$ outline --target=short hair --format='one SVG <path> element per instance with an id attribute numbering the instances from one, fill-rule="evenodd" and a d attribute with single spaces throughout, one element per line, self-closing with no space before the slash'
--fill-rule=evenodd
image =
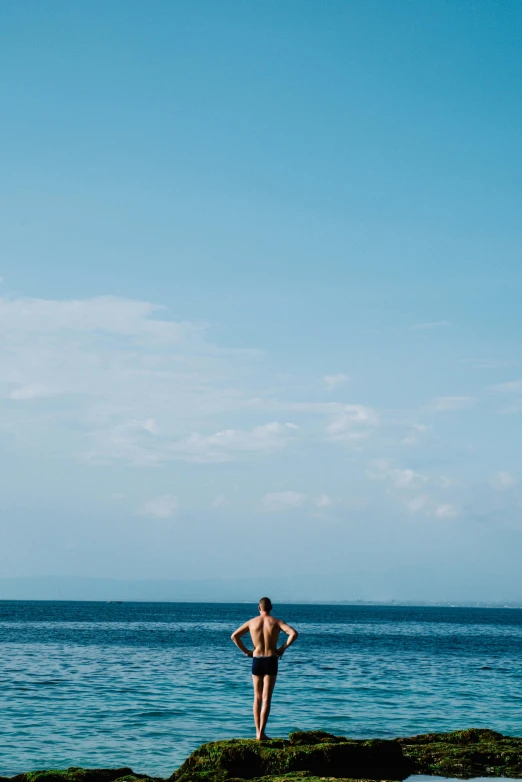
<path id="1" fill-rule="evenodd" d="M 269 597 L 262 597 L 259 601 L 259 605 L 262 610 L 268 612 L 273 609 L 272 608 L 272 603 Z"/>

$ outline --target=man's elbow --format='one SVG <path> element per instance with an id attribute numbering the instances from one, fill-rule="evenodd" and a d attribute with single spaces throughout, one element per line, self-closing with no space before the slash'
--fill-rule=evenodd
<path id="1" fill-rule="evenodd" d="M 231 639 L 235 644 L 237 637 L 238 637 L 236 632 L 235 632 L 231 635 Z"/>
<path id="2" fill-rule="evenodd" d="M 294 642 L 298 637 L 299 634 L 298 631 L 294 630 L 293 637 Z"/>

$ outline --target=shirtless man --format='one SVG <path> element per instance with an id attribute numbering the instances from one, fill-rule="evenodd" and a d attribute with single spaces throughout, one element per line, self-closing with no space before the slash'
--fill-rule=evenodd
<path id="1" fill-rule="evenodd" d="M 297 631 L 281 620 L 271 616 L 272 604 L 269 598 L 263 597 L 259 602 L 259 617 L 252 618 L 240 627 L 232 634 L 231 639 L 242 652 L 253 659 L 252 666 L 252 676 L 254 691 L 253 711 L 256 730 L 256 739 L 261 740 L 267 740 L 265 729 L 269 714 L 272 695 L 275 686 L 278 667 L 278 660 L 298 637 Z M 249 650 L 241 640 L 249 631 L 254 645 L 254 651 Z M 286 640 L 278 649 L 277 645 L 279 636 L 281 630 L 289 636 Z"/>

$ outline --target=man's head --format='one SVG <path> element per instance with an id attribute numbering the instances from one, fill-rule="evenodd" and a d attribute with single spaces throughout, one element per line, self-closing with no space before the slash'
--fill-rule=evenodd
<path id="1" fill-rule="evenodd" d="M 259 602 L 259 610 L 263 612 L 269 613 L 272 609 L 272 605 L 271 600 L 267 597 L 262 597 Z"/>

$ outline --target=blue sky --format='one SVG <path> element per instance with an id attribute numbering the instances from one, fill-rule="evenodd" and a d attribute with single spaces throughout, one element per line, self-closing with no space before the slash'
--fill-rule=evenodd
<path id="1" fill-rule="evenodd" d="M 59 575 L 128 578 L 259 577 L 336 575 L 340 598 L 522 599 L 517 552 L 522 542 L 522 398 L 520 218 L 522 71 L 519 48 L 522 8 L 515 2 L 239 2 L 93 2 L 88 4 L 5 2 L 0 36 L 2 114 L 0 365 L 0 520 L 3 543 L 0 576 Z"/>

